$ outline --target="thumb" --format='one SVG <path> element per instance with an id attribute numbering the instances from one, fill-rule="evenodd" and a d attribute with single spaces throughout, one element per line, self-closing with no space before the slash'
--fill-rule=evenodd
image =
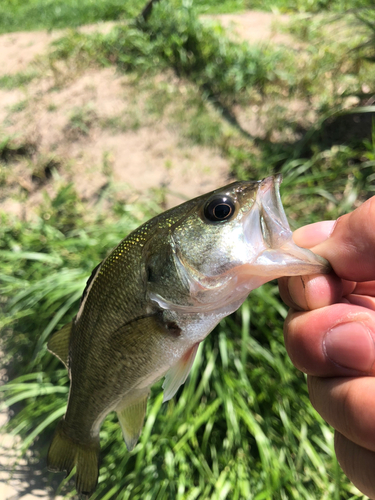
<path id="1" fill-rule="evenodd" d="M 313 251 L 328 260 L 336 274 L 343 279 L 353 281 L 366 281 L 375 280 L 375 197 L 372 197 L 351 213 L 343 216 L 338 219 L 329 238 L 314 247 Z"/>

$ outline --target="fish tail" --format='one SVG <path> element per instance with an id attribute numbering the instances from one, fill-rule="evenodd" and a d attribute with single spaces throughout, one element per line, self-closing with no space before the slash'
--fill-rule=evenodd
<path id="1" fill-rule="evenodd" d="M 97 484 L 99 471 L 99 454 L 100 450 L 99 439 L 93 439 L 91 443 L 85 444 L 79 443 L 68 436 L 65 430 L 65 421 L 63 418 L 59 423 L 49 449 L 47 459 L 47 466 L 52 472 L 67 471 L 68 476 L 76 465 L 76 489 L 78 493 L 86 495 L 91 495 L 95 489 Z"/>

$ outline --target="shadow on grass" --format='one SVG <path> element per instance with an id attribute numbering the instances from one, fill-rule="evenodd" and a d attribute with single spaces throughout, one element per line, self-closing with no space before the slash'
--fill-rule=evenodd
<path id="1" fill-rule="evenodd" d="M 274 166 L 281 165 L 286 158 L 311 158 L 317 150 L 325 150 L 337 146 L 345 145 L 353 148 L 363 148 L 363 141 L 372 141 L 373 133 L 373 128 L 375 117 L 375 112 L 357 113 L 351 111 L 346 114 L 333 115 L 322 122 L 320 126 L 314 125 L 308 130 L 300 126 L 294 131 L 301 137 L 293 142 L 273 142 L 269 140 L 260 138 L 254 138 L 255 144 L 259 146 L 262 152 L 264 158 L 280 159 Z"/>

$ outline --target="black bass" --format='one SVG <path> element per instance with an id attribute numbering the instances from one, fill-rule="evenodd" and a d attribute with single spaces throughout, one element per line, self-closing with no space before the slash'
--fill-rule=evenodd
<path id="1" fill-rule="evenodd" d="M 199 345 L 223 317 L 233 312 L 243 303 L 250 291 L 268 281 L 278 277 L 329 272 L 329 263 L 322 258 L 295 245 L 279 195 L 280 175 L 255 182 L 236 182 L 172 208 L 142 225 L 123 240 L 102 263 L 95 268 L 86 285 L 78 312 L 73 321 L 51 337 L 47 347 L 67 366 L 71 382 L 68 406 L 65 416 L 59 423 L 48 453 L 49 470 L 70 472 L 76 465 L 76 490 L 89 496 L 95 489 L 98 477 L 99 433 L 102 422 L 109 412 L 116 410 L 128 451 L 133 449 L 141 433 L 151 386 L 164 376 L 164 401 L 171 399 L 188 376 Z"/>

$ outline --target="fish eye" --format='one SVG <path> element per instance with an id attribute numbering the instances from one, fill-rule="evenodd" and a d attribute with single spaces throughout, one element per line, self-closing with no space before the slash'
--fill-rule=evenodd
<path id="1" fill-rule="evenodd" d="M 203 211 L 205 219 L 210 222 L 220 222 L 225 221 L 231 219 L 235 212 L 236 207 L 234 201 L 230 197 L 226 196 L 218 196 L 213 199 L 209 200 L 206 204 Z"/>

